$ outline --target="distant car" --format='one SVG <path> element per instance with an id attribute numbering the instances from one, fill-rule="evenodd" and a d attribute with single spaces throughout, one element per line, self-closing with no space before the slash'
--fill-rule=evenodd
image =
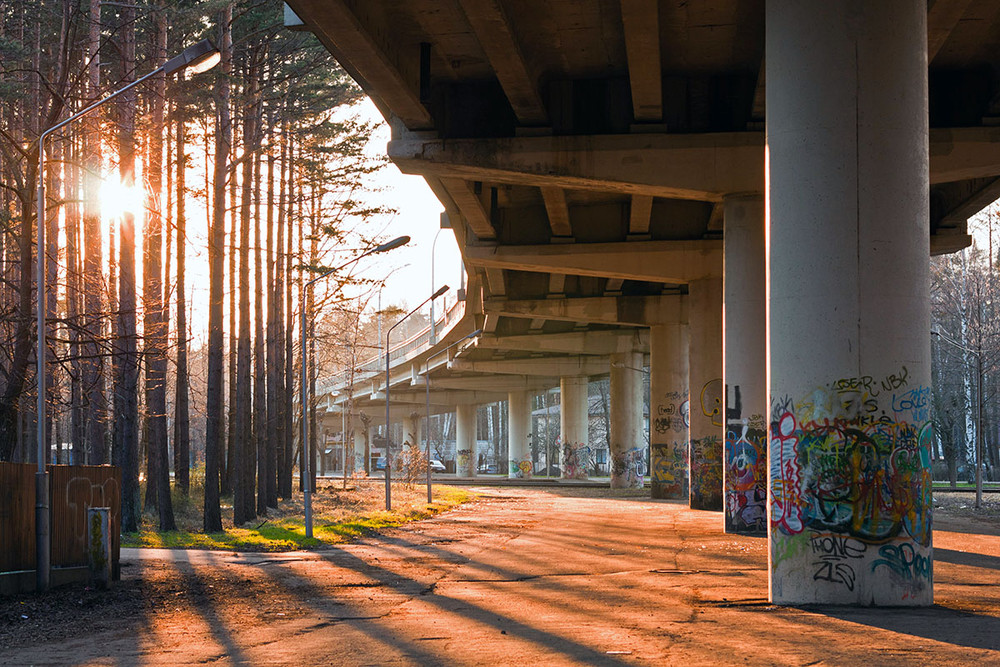
<path id="1" fill-rule="evenodd" d="M 446 472 L 446 467 L 440 460 L 432 459 L 429 464 L 431 472 L 438 473 L 442 473 Z"/>

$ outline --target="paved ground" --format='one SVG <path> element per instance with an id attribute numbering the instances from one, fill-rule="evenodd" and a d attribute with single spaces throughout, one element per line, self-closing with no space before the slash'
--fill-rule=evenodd
<path id="1" fill-rule="evenodd" d="M 482 499 L 442 516 L 332 551 L 275 555 L 143 551 L 126 553 L 121 595 L 140 602 L 80 611 L 91 619 L 75 632 L 61 627 L 52 638 L 0 648 L 0 664 L 176 664 L 183 663 L 406 665 L 596 664 L 611 665 L 790 664 L 794 665 L 915 664 L 1000 664 L 1000 533 L 994 524 L 936 516 L 935 551 L 936 607 L 924 609 L 779 608 L 767 603 L 765 540 L 722 534 L 720 514 L 688 510 L 682 503 L 634 498 L 609 498 L 603 489 L 486 489 Z"/>

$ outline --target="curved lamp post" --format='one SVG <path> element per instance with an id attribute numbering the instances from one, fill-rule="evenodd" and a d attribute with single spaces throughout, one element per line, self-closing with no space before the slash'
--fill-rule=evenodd
<path id="1" fill-rule="evenodd" d="M 390 372 L 389 343 L 391 331 L 429 302 L 442 295 L 449 290 L 449 286 L 444 285 L 413 309 L 401 318 L 387 330 L 385 346 L 385 395 L 386 413 L 385 436 L 385 505 L 386 511 L 391 510 L 391 471 L 390 406 Z"/>
<path id="2" fill-rule="evenodd" d="M 301 474 L 304 497 L 305 533 L 307 538 L 313 537 L 313 519 L 312 514 L 310 465 L 311 453 L 309 446 L 308 386 L 307 377 L 308 362 L 307 353 L 306 304 L 305 296 L 306 290 L 316 282 L 370 255 L 394 249 L 409 242 L 410 236 L 400 236 L 367 251 L 338 266 L 325 271 L 305 283 L 300 296 L 302 300 L 300 311 L 301 382 L 301 393 L 300 397 L 301 409 Z"/>
<path id="3" fill-rule="evenodd" d="M 482 333 L 482 329 L 478 329 L 449 345 L 443 349 L 429 356 L 426 362 L 425 381 L 427 427 L 425 437 L 425 445 L 427 461 L 426 481 L 427 485 L 427 497 L 428 503 L 432 503 L 432 490 L 430 460 L 430 420 L 431 416 L 430 407 L 430 361 L 434 358 L 450 350 L 461 343 Z"/>
<path id="4" fill-rule="evenodd" d="M 36 209 L 37 231 L 37 310 L 36 314 L 37 340 L 36 360 L 37 368 L 37 448 L 38 468 L 36 474 L 36 591 L 48 590 L 49 585 L 50 551 L 48 485 L 46 467 L 46 399 L 45 364 L 46 334 L 45 325 L 46 299 L 45 210 L 45 141 L 49 135 L 83 117 L 127 91 L 160 74 L 169 75 L 185 69 L 198 73 L 208 70 L 220 61 L 222 55 L 211 41 L 206 39 L 187 48 L 183 52 L 152 71 L 42 132 L 38 139 L 37 202 Z"/>

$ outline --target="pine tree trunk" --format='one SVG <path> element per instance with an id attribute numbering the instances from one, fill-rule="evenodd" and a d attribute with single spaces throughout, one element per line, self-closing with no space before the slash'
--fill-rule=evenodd
<path id="1" fill-rule="evenodd" d="M 220 470 L 225 443 L 223 419 L 224 365 L 224 315 L 223 311 L 224 295 L 226 179 L 231 146 L 231 126 L 229 110 L 229 87 L 228 78 L 231 72 L 231 32 L 232 6 L 227 3 L 220 14 L 219 37 L 218 45 L 222 53 L 222 74 L 216 78 L 215 94 L 216 116 L 212 224 L 210 234 L 209 253 L 210 273 L 209 342 L 206 411 L 206 472 L 204 514 L 204 531 L 217 532 L 222 530 L 220 502 Z"/>
<path id="2" fill-rule="evenodd" d="M 277 390 L 275 397 L 276 446 L 278 463 L 277 485 L 278 493 L 282 499 L 289 499 L 291 494 L 290 433 L 286 425 L 288 413 L 286 405 L 286 398 L 289 392 L 288 379 L 286 373 L 286 356 L 285 341 L 287 334 L 285 317 L 287 301 L 287 279 L 288 253 L 285 230 L 286 220 L 286 198 L 288 178 L 288 130 L 287 123 L 282 123 L 280 163 L 279 168 L 279 195 L 277 215 L 276 254 L 276 274 L 273 290 L 274 314 L 276 332 L 274 343 L 275 364 L 273 368 Z"/>
<path id="3" fill-rule="evenodd" d="M 275 158 L 273 151 L 273 142 L 270 142 L 269 149 L 266 190 L 267 194 L 266 211 L 266 254 L 265 261 L 267 294 L 266 379 L 266 455 L 268 463 L 268 473 L 265 481 L 267 507 L 277 508 L 278 442 L 278 380 L 277 361 L 279 354 L 277 335 L 277 317 L 278 305 L 275 298 L 274 207 L 273 197 L 275 182 L 274 174 Z"/>
<path id="4" fill-rule="evenodd" d="M 117 364 L 115 399 L 115 461 L 122 469 L 122 529 L 125 533 L 138 531 L 140 514 L 138 431 L 138 411 L 139 371 L 136 330 L 135 235 L 135 215 L 128 211 L 122 217 L 120 234 L 119 287 L 119 311 L 117 321 Z M 133 89 L 120 97 L 118 124 L 119 130 L 120 177 L 126 187 L 134 187 L 136 94 Z M 120 29 L 123 76 L 122 81 L 127 83 L 135 79 L 135 9 L 126 5 L 121 11 L 122 24 Z"/>
<path id="5" fill-rule="evenodd" d="M 179 116 L 176 126 L 176 202 L 175 206 L 176 232 L 176 304 L 177 365 L 175 385 L 174 448 L 175 458 L 175 479 L 177 487 L 186 494 L 189 490 L 190 478 L 190 431 L 187 348 L 188 342 L 186 291 L 186 220 L 185 213 L 186 181 L 186 148 L 185 125 L 183 117 Z"/>

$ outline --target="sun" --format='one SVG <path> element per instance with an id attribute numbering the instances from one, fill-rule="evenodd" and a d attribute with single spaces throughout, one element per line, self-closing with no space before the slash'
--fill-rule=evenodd
<path id="1" fill-rule="evenodd" d="M 125 186 L 117 176 L 111 176 L 102 181 L 99 194 L 100 198 L 102 218 L 108 221 L 116 220 L 128 212 L 133 213 L 137 219 L 141 218 L 144 208 L 144 199 L 142 189 L 136 186 Z"/>

